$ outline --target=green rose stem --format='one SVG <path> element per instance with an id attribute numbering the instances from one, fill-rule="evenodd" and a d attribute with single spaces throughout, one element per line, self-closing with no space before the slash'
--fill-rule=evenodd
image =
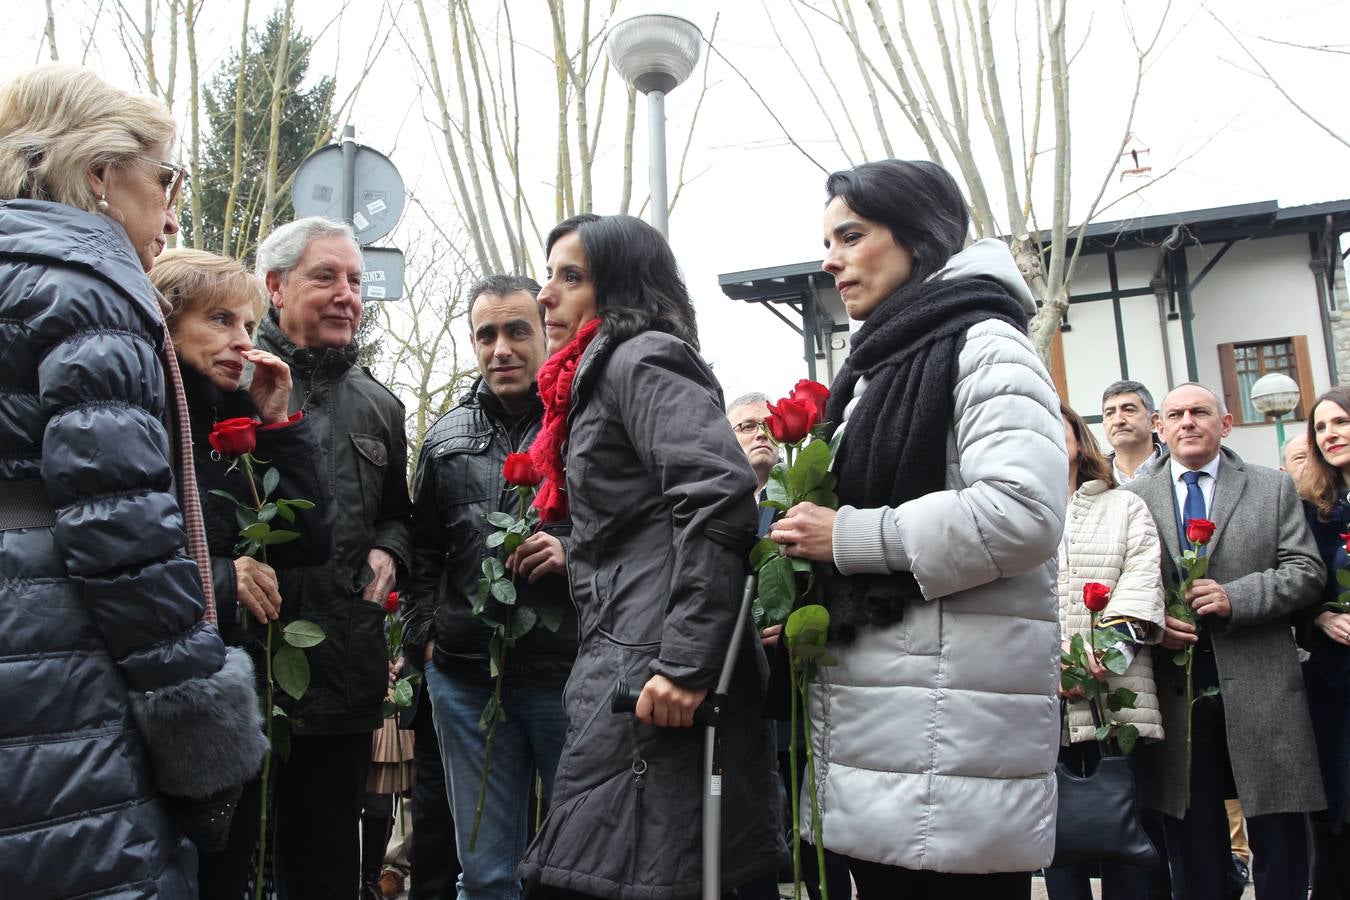
<path id="1" fill-rule="evenodd" d="M 1194 694 L 1193 673 L 1194 644 L 1186 650 L 1185 670 L 1187 711 L 1186 750 L 1184 809 L 1189 809 L 1191 795 L 1192 761 L 1193 750 L 1192 745 L 1193 713 Z"/>
<path id="2" fill-rule="evenodd" d="M 797 688 L 796 667 L 790 652 L 788 661 L 792 686 L 790 693 L 789 754 L 790 770 L 791 805 L 793 822 L 792 841 L 794 900 L 800 900 L 802 883 L 800 849 L 800 796 L 797 737 L 798 731 L 799 699 Z M 786 647 L 786 635 L 779 637 Z"/>
<path id="3" fill-rule="evenodd" d="M 480 785 L 476 804 L 469 849 L 475 850 L 476 840 L 485 806 L 487 785 L 491 767 L 491 757 L 497 724 L 502 715 L 501 710 L 501 698 L 507 642 L 503 639 L 497 662 L 497 673 L 494 686 L 494 698 L 493 713 L 488 727 L 483 764 L 480 780 Z M 498 626 L 509 633 L 511 613 L 508 611 L 505 626 Z M 515 577 L 513 572 L 512 582 L 514 586 Z"/>
<path id="4" fill-rule="evenodd" d="M 1104 713 L 1098 699 L 1100 682 L 1096 682 L 1095 676 L 1091 676 L 1095 683 L 1091 685 L 1092 691 L 1087 697 L 1088 702 L 1095 713 L 1094 724 L 1099 722 L 1109 724 L 1109 720 Z M 1100 661 L 1096 655 L 1097 619 L 1098 615 L 1096 611 L 1089 609 L 1090 625 L 1088 634 L 1087 653 L 1091 654 L 1094 660 Z M 1110 743 L 1110 733 L 1108 729 L 1105 743 L 1109 753 Z"/>
<path id="5" fill-rule="evenodd" d="M 818 886 L 822 900 L 829 900 L 828 880 L 825 876 L 826 871 L 824 858 L 823 835 L 823 823 L 821 822 L 816 785 L 814 756 L 812 742 L 812 734 L 808 707 L 802 719 L 803 734 L 806 748 L 807 762 L 808 789 L 811 803 L 813 834 L 817 867 Z M 803 708 L 807 705 L 809 672 L 803 667 L 798 675 L 796 666 L 792 665 L 790 656 L 790 665 L 794 672 L 794 686 L 800 693 Z M 799 872 L 794 871 L 794 877 L 800 879 Z M 794 841 L 796 837 L 794 828 Z"/>
<path id="6" fill-rule="evenodd" d="M 506 653 L 510 642 L 512 610 L 507 608 L 505 623 L 496 627 L 500 639 L 495 661 L 496 669 L 492 706 L 492 715 L 488 726 L 482 770 L 471 835 L 469 849 L 474 850 L 485 806 L 487 786 L 491 767 L 491 756 L 498 722 L 503 717 L 501 703 Z M 523 520 L 527 514 L 529 487 L 515 486 L 519 503 L 519 518 Z M 517 571 L 513 568 L 511 578 L 512 588 L 516 585 Z M 493 656 L 490 646 L 489 657 Z"/>
<path id="7" fill-rule="evenodd" d="M 1193 743 L 1193 718 L 1194 704 L 1197 700 L 1194 694 L 1193 664 L 1196 644 L 1187 645 L 1178 656 L 1185 658 L 1183 662 L 1174 657 L 1174 663 L 1185 667 L 1185 691 L 1187 715 L 1186 732 L 1186 752 L 1184 789 L 1185 809 L 1189 809 L 1191 794 Z M 1208 539 L 1204 541 L 1189 541 L 1191 558 L 1187 560 L 1184 554 L 1179 565 L 1184 574 L 1177 592 L 1177 604 L 1170 611 L 1183 613 L 1176 617 L 1196 626 L 1198 636 L 1198 619 L 1193 610 L 1186 602 L 1186 595 L 1196 578 L 1203 574 L 1207 568 L 1206 559 L 1199 554 L 1200 548 L 1208 543 Z M 1217 689 L 1207 689 L 1201 696 L 1210 696 Z"/>
<path id="8" fill-rule="evenodd" d="M 264 893 L 266 850 L 268 842 L 268 789 L 273 750 L 273 727 L 274 689 L 272 666 L 272 653 L 275 624 L 269 621 L 266 627 L 264 656 L 265 666 L 265 723 L 266 744 L 261 775 L 257 873 L 253 900 L 262 900 Z M 263 503 L 258 493 L 254 478 L 251 455 L 243 454 L 240 459 L 255 509 L 261 510 Z M 258 551 L 260 561 L 266 563 L 266 546 L 261 546 Z"/>

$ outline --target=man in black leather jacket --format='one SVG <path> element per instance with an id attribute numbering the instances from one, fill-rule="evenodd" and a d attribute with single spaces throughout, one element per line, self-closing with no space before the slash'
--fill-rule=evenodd
<path id="1" fill-rule="evenodd" d="M 352 898 L 357 895 L 360 809 L 371 757 L 371 733 L 381 725 L 388 680 L 382 602 L 410 560 L 404 407 L 389 390 L 356 364 L 355 334 L 360 319 L 362 259 L 350 227 L 313 216 L 277 228 L 259 247 L 257 268 L 274 306 L 260 325 L 257 345 L 286 361 L 292 370 L 291 411 L 303 409 L 324 449 L 337 512 L 333 560 L 322 566 L 289 570 L 280 576 L 281 620 L 308 619 L 324 628 L 326 640 L 306 651 L 311 673 L 310 685 L 299 701 L 278 695 L 291 720 L 294 735 L 288 758 L 279 764 L 277 791 L 276 869 L 281 900 Z"/>
<path id="2" fill-rule="evenodd" d="M 482 280 L 470 290 L 470 325 L 481 375 L 470 392 L 426 433 L 414 481 L 413 578 L 404 596 L 405 649 L 409 659 L 423 661 L 451 801 L 461 869 L 459 897 L 469 900 L 520 896 L 515 870 L 525 848 L 530 790 L 537 769 L 548 797 L 567 725 L 561 694 L 577 651 L 576 617 L 565 580 L 565 553 L 555 528 L 532 535 L 515 555 L 519 604 L 561 611 L 561 626 L 554 632 L 538 624 L 506 654 L 502 704 L 505 716 L 495 731 L 486 801 L 476 840 L 470 848 L 487 735 L 478 723 L 494 687 L 487 654 L 491 630 L 472 614 L 488 534 L 494 530 L 483 517 L 491 511 L 519 515 L 518 497 L 504 482 L 502 470 L 507 454 L 525 451 L 539 430 L 542 413 L 534 378 L 546 355 L 542 311 L 534 298 L 540 287 L 530 278 L 498 275 Z"/>

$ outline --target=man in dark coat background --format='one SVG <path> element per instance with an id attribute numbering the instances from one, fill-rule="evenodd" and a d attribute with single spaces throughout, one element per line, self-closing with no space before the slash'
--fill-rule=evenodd
<path id="1" fill-rule="evenodd" d="M 427 431 L 414 480 L 414 576 L 404 596 L 406 656 L 423 663 L 450 796 L 460 865 L 460 900 L 495 900 L 520 896 L 517 870 L 531 822 L 529 800 L 536 770 L 542 779 L 544 799 L 550 795 L 567 725 L 562 694 L 577 651 L 577 620 L 568 591 L 564 550 L 558 537 L 567 527 L 553 524 L 529 537 L 515 556 L 518 606 L 552 610 L 556 631 L 538 623 L 508 650 L 503 671 L 502 709 L 505 715 L 494 733 L 488 789 L 476 840 L 472 840 L 487 735 L 479 722 L 494 687 L 488 647 L 493 630 L 472 614 L 483 559 L 492 553 L 484 542 L 493 529 L 483 517 L 492 512 L 520 515 L 518 497 L 503 480 L 503 464 L 509 454 L 525 452 L 539 431 L 543 410 L 534 379 L 546 355 L 542 309 L 536 300 L 539 286 L 528 277 L 496 275 L 481 280 L 469 290 L 469 323 L 480 375 L 467 395 Z"/>
<path id="2" fill-rule="evenodd" d="M 1179 583 L 1177 564 L 1187 519 L 1205 518 L 1217 525 L 1207 546 L 1208 572 L 1189 589 L 1186 600 L 1198 616 L 1198 627 L 1167 615 L 1162 645 L 1170 651 L 1154 669 L 1166 740 L 1140 749 L 1146 805 L 1164 811 L 1174 895 L 1187 900 L 1223 900 L 1231 860 L 1224 800 L 1235 792 L 1247 817 L 1257 896 L 1265 900 L 1304 900 L 1308 883 L 1304 813 L 1325 806 L 1297 654 L 1288 614 L 1317 600 L 1325 575 L 1291 480 L 1285 473 L 1247 463 L 1221 445 L 1233 422 L 1219 397 L 1202 385 L 1187 383 L 1172 390 L 1162 404 L 1162 433 L 1171 454 L 1146 475 L 1124 487 L 1145 499 L 1167 551 L 1162 560 L 1164 583 L 1174 590 Z M 1220 695 L 1194 703 L 1189 809 L 1185 794 L 1187 729 L 1184 668 L 1171 663 L 1171 655 L 1187 646 L 1195 646 L 1194 683 L 1197 698 L 1206 688 L 1219 687 Z"/>
<path id="3" fill-rule="evenodd" d="M 257 269 L 274 307 L 260 325 L 257 345 L 285 360 L 292 370 L 292 411 L 303 409 L 324 446 L 337 512 L 334 559 L 327 565 L 288 572 L 280 580 L 282 622 L 304 618 L 324 628 L 326 640 L 306 651 L 311 671 L 310 686 L 299 702 L 280 697 L 294 728 L 289 757 L 278 764 L 276 862 L 280 900 L 337 900 L 356 897 L 359 877 L 359 819 L 371 754 L 371 733 L 381 725 L 388 682 L 382 602 L 410 561 L 404 413 L 398 398 L 356 363 L 355 336 L 361 313 L 362 258 L 350 226 L 311 216 L 275 229 L 259 247 Z"/>

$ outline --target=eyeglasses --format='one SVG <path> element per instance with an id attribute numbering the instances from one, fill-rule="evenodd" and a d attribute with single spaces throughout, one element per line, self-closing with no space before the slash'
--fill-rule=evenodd
<path id="1" fill-rule="evenodd" d="M 165 172 L 171 174 L 171 180 L 165 180 L 165 176 L 161 176 L 161 184 L 165 193 L 166 209 L 174 206 L 184 184 L 190 178 L 186 167 L 145 156 L 138 156 L 137 159 L 150 163 Z"/>
<path id="2" fill-rule="evenodd" d="M 744 435 L 748 435 L 753 434 L 759 431 L 764 422 L 764 419 L 749 419 L 737 423 L 733 425 L 733 429 L 737 434 Z"/>

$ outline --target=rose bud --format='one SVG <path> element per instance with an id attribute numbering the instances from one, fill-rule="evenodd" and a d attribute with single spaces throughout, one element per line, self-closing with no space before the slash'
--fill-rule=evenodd
<path id="1" fill-rule="evenodd" d="M 389 614 L 393 614 L 398 612 L 399 604 L 398 600 L 399 596 L 398 591 L 390 591 L 387 595 L 383 604 L 384 611 Z"/>
<path id="2" fill-rule="evenodd" d="M 256 446 L 256 422 L 249 418 L 237 417 L 218 421 L 208 436 L 208 441 L 213 449 L 225 456 L 235 457 L 252 452 Z"/>
<path id="3" fill-rule="evenodd" d="M 817 412 L 813 402 L 805 399 L 794 399 L 790 397 L 780 400 L 776 405 L 772 403 L 767 404 L 771 414 L 766 418 L 765 424 L 774 440 L 780 443 L 798 443 L 806 438 L 817 421 Z"/>
<path id="4" fill-rule="evenodd" d="M 516 486 L 532 487 L 538 485 L 543 479 L 541 474 L 536 471 L 529 453 L 510 453 L 505 460 L 502 472 L 504 480 L 509 484 Z"/>
<path id="5" fill-rule="evenodd" d="M 1110 588 L 1100 582 L 1087 582 L 1083 588 L 1083 603 L 1091 612 L 1102 612 L 1109 603 Z"/>
<path id="6" fill-rule="evenodd" d="M 1186 536 L 1189 543 L 1201 545 L 1206 544 L 1213 536 L 1216 526 L 1214 522 L 1204 519 L 1191 519 L 1186 522 Z"/>

